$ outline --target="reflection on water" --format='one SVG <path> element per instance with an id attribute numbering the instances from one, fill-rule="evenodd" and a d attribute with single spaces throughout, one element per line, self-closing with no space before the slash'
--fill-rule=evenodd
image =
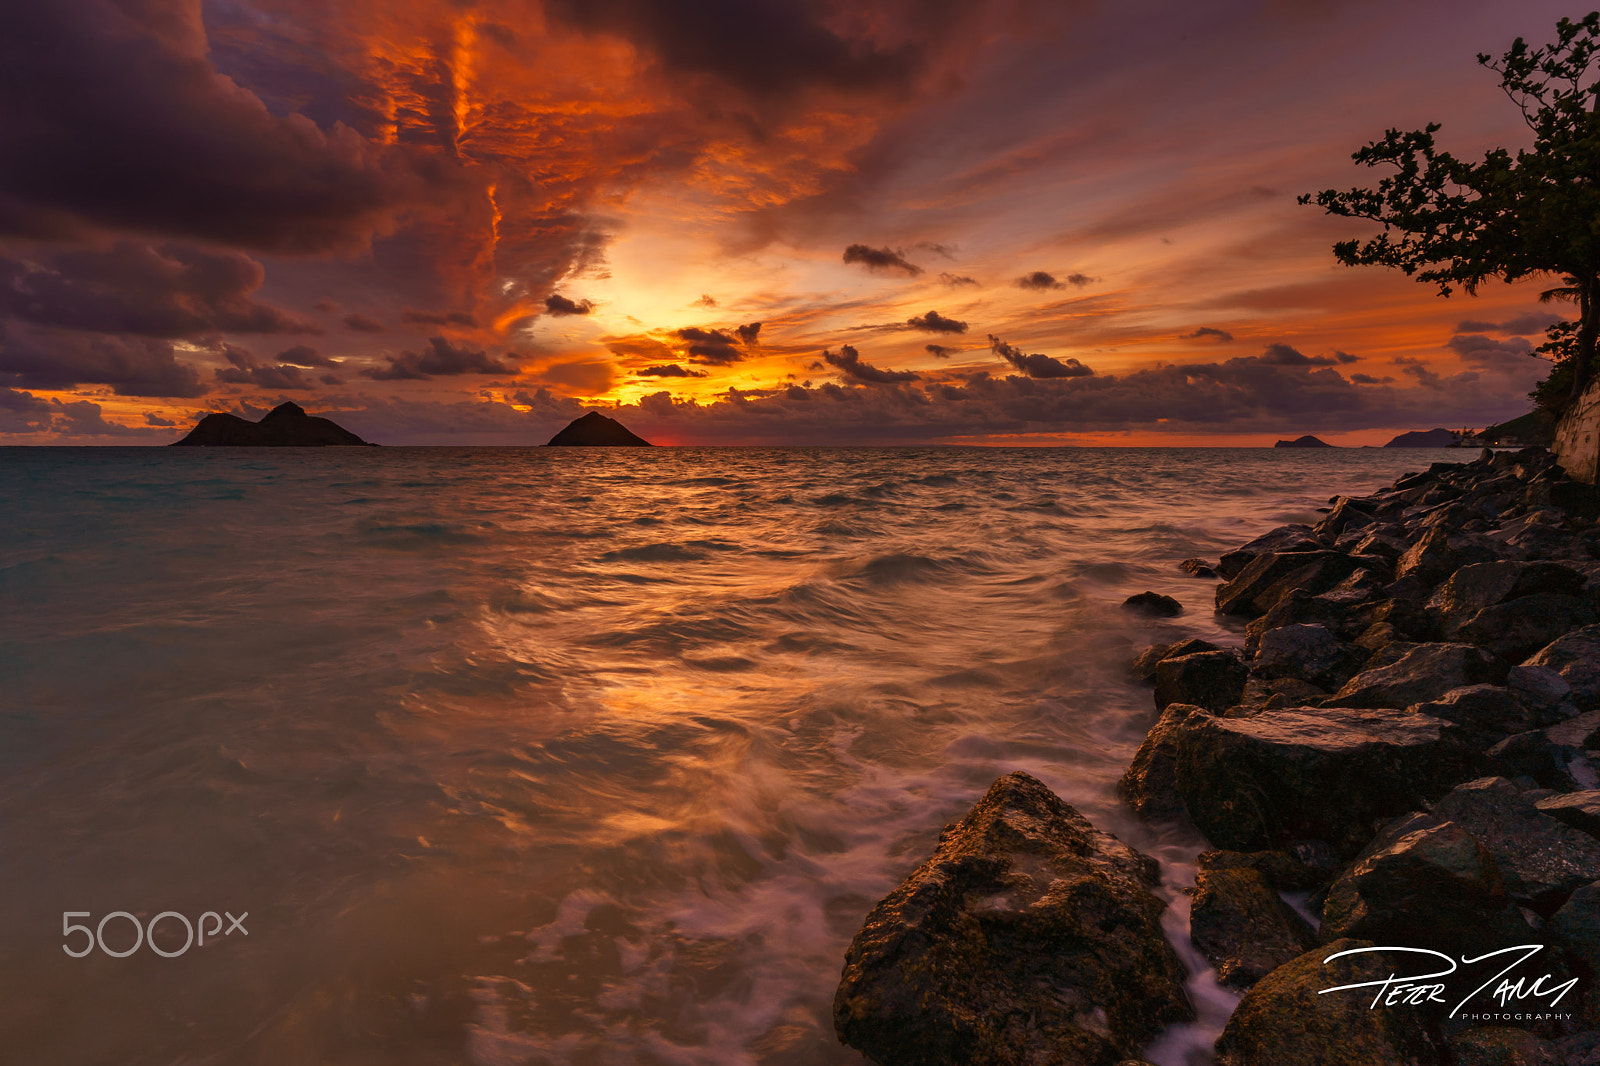
<path id="1" fill-rule="evenodd" d="M 1117 806 L 1113 784 L 1154 716 L 1148 692 L 1128 682 L 1124 663 L 1143 644 L 1184 633 L 1238 641 L 1210 612 L 1211 585 L 1175 570 L 1186 555 L 1214 555 L 1275 524 L 1308 519 L 1332 491 L 1365 490 L 1452 453 L 1390 451 L 811 449 L 193 451 L 12 449 L 0 453 L 0 692 L 0 935 L 0 1038 L 20 1061 L 59 1063 L 862 1063 L 832 1037 L 830 1006 L 845 947 L 864 916 L 998 774 L 1027 768 L 1102 826 L 1161 856 L 1174 883 L 1183 880 L 1197 842 L 1144 830 Z M 63 953 L 62 911 L 249 915 L 248 930 L 167 959 L 143 949 L 123 959 Z M 1116 605 L 1145 588 L 1177 596 L 1190 611 L 1175 621 L 1131 618 Z M 1209 1035 L 1175 1032 L 1152 1054 L 1174 1064 Z M 132 942 L 132 925 L 118 918 L 105 933 Z"/>

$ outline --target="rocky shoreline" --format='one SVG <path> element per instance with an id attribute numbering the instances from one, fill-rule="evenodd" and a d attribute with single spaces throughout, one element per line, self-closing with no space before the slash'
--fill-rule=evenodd
<path id="1" fill-rule="evenodd" d="M 1335 497 L 1316 526 L 1282 526 L 1215 561 L 1184 560 L 1185 572 L 1217 579 L 1217 611 L 1250 620 L 1239 648 L 1193 639 L 1148 648 L 1132 666 L 1153 687 L 1158 716 L 1118 788 L 1143 821 L 1192 824 L 1213 848 L 1200 855 L 1191 911 L 1191 943 L 1243 997 L 1215 1045 L 1221 1066 L 1296 1064 L 1447 1066 L 1600 1066 L 1600 525 L 1600 492 L 1568 479 L 1545 450 L 1529 449 L 1432 466 L 1367 497 Z M 1155 862 L 1090 823 L 1037 780 L 1021 772 L 1003 776 L 960 822 L 946 828 L 936 852 L 872 911 L 849 951 L 834 1006 L 837 1035 L 882 1066 L 943 1063 L 1127 1066 L 1163 1027 L 1193 1018 L 1182 966 L 1161 931 Z M 1129 609 L 1171 615 L 1162 596 L 1133 597 Z"/>

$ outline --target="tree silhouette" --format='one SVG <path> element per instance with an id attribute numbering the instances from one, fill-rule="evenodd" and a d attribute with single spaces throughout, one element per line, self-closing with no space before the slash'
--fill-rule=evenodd
<path id="1" fill-rule="evenodd" d="M 1510 281 L 1543 274 L 1561 279 L 1544 297 L 1576 301 L 1580 313 L 1571 328 L 1540 350 L 1559 360 L 1552 377 L 1567 385 L 1565 402 L 1581 393 L 1595 372 L 1596 341 L 1600 334 L 1600 72 L 1590 73 L 1600 55 L 1600 11 L 1576 21 L 1560 19 L 1555 43 L 1531 49 L 1521 37 L 1498 60 L 1480 53 L 1477 62 L 1501 75 L 1501 88 L 1521 112 L 1533 136 L 1533 147 L 1512 153 L 1501 147 L 1487 152 L 1481 162 L 1463 161 L 1435 147 L 1436 122 L 1412 133 L 1392 129 L 1351 156 L 1357 164 L 1394 169 L 1371 189 L 1328 190 L 1299 197 L 1300 204 L 1314 203 L 1334 215 L 1376 221 L 1385 227 L 1375 238 L 1337 242 L 1332 251 L 1342 264 L 1394 266 L 1448 295 L 1458 286 L 1471 294 L 1488 278 Z M 1543 386 L 1546 402 L 1560 402 Z"/>

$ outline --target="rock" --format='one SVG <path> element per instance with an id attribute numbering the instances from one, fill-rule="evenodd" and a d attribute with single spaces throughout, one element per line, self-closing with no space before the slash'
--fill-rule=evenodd
<path id="1" fill-rule="evenodd" d="M 1393 962 L 1374 954 L 1340 955 L 1344 952 L 1375 946 L 1369 941 L 1345 939 L 1307 953 L 1273 971 L 1248 992 L 1233 1013 L 1216 1045 L 1218 1066 L 1438 1066 L 1441 1060 L 1417 1011 L 1409 1009 L 1368 1009 L 1374 988 L 1358 988 L 1322 994 L 1325 989 L 1385 980 L 1394 972 Z"/>
<path id="2" fill-rule="evenodd" d="M 1350 574 L 1357 564 L 1347 555 L 1334 551 L 1305 551 L 1301 552 L 1270 552 L 1256 556 L 1236 576 L 1216 588 L 1216 608 L 1224 614 L 1259 615 L 1265 613 L 1292 589 L 1304 589 L 1313 595 L 1331 588 Z"/>
<path id="3" fill-rule="evenodd" d="M 1162 903 L 1148 891 L 1159 879 L 1157 863 L 1096 828 L 1033 777 L 1017 771 L 1000 778 L 964 818 L 944 834 L 935 853 L 875 908 L 849 948 L 833 1011 L 838 1038 L 884 1066 L 932 1063 L 1103 1065 L 1131 1057 L 1165 1026 L 1194 1018 L 1184 988 L 1185 970 L 1161 932 Z"/>
<path id="4" fill-rule="evenodd" d="M 1148 821 L 1166 821 L 1180 818 L 1184 813 L 1184 808 L 1177 792 L 1175 770 L 1177 729 L 1192 714 L 1207 714 L 1204 709 L 1190 704 L 1172 703 L 1164 708 L 1155 726 L 1149 731 L 1118 784 L 1118 792 L 1141 819 Z"/>
<path id="5" fill-rule="evenodd" d="M 1330 448 L 1334 447 L 1312 435 L 1304 435 L 1292 440 L 1279 440 L 1275 442 L 1274 448 Z"/>
<path id="6" fill-rule="evenodd" d="M 1487 749 L 1507 737 L 1527 730 L 1541 724 L 1506 687 L 1484 684 L 1453 689 L 1434 700 L 1411 705 L 1407 711 L 1448 721 L 1462 727 L 1465 742 L 1474 748 Z"/>
<path id="7" fill-rule="evenodd" d="M 1350 679 L 1333 697 L 1339 705 L 1354 707 L 1405 707 L 1439 698 L 1452 689 L 1498 680 L 1496 666 L 1484 652 L 1468 644 L 1424 644 L 1409 649 L 1393 664 L 1368 668 Z"/>
<path id="8" fill-rule="evenodd" d="M 1600 790 L 1585 790 L 1545 798 L 1536 801 L 1535 806 L 1539 811 L 1591 836 L 1600 838 Z"/>
<path id="9" fill-rule="evenodd" d="M 1438 632 L 1447 639 L 1453 639 L 1460 627 L 1485 608 L 1500 602 L 1512 592 L 1522 571 L 1529 564 L 1512 561 L 1497 561 L 1460 567 L 1439 585 L 1427 604 L 1427 609 L 1437 620 Z"/>
<path id="10" fill-rule="evenodd" d="M 1302 589 L 1292 589 L 1278 600 L 1265 614 L 1251 620 L 1246 627 L 1246 649 L 1252 656 L 1257 652 L 1261 636 L 1270 630 L 1293 625 L 1319 625 L 1337 635 L 1351 620 L 1352 612 L 1348 609 L 1329 602 L 1320 596 L 1314 596 Z"/>
<path id="11" fill-rule="evenodd" d="M 1234 988 L 1247 988 L 1278 967 L 1294 959 L 1315 944 L 1315 932 L 1304 919 L 1280 899 L 1267 877 L 1256 869 L 1242 865 L 1209 866 L 1202 855 L 1191 911 L 1191 938 L 1195 947 L 1216 967 L 1219 981 Z"/>
<path id="12" fill-rule="evenodd" d="M 1373 524 L 1376 519 L 1369 507 L 1359 504 L 1345 496 L 1338 496 L 1335 500 L 1332 510 L 1312 528 L 1315 536 L 1324 543 L 1331 544 L 1348 531 L 1364 528 Z"/>
<path id="13" fill-rule="evenodd" d="M 1146 614 L 1164 617 L 1174 617 L 1183 613 L 1183 608 L 1179 601 L 1172 597 L 1148 591 L 1127 598 L 1123 603 L 1124 607 Z"/>
<path id="14" fill-rule="evenodd" d="M 1276 891 L 1295 891 L 1313 888 L 1327 880 L 1338 866 L 1337 857 L 1323 845 L 1312 842 L 1299 842 L 1291 848 L 1246 852 L 1219 850 L 1203 851 L 1197 860 L 1199 867 L 1214 870 L 1248 868 L 1261 873 Z"/>
<path id="15" fill-rule="evenodd" d="M 1228 717 L 1246 717 L 1266 710 L 1299 707 L 1315 704 L 1328 694 L 1327 690 L 1297 678 L 1266 679 L 1254 675 L 1247 682 L 1238 705 L 1223 712 Z"/>
<path id="16" fill-rule="evenodd" d="M 1477 772 L 1482 757 L 1458 741 L 1454 727 L 1435 719 L 1394 710 L 1369 710 L 1335 707 L 1264 711 L 1250 718 L 1216 718 L 1191 715 L 1176 729 L 1176 776 L 1178 791 L 1194 823 L 1213 845 L 1238 851 L 1276 847 L 1288 840 L 1310 838 L 1329 842 L 1341 856 L 1355 855 L 1384 821 L 1417 808 Z"/>
<path id="17" fill-rule="evenodd" d="M 1312 551 L 1321 549 L 1321 544 L 1314 538 L 1310 525 L 1289 525 L 1276 528 L 1248 542 L 1239 548 L 1222 556 L 1219 561 L 1217 570 L 1225 579 L 1232 579 L 1259 555 L 1267 553 Z"/>
<path id="18" fill-rule="evenodd" d="M 326 418 L 308 416 L 300 406 L 290 401 L 276 407 L 257 422 L 252 422 L 227 413 L 208 414 L 181 440 L 174 442 L 175 446 L 370 446 L 368 442 Z"/>
<path id="19" fill-rule="evenodd" d="M 1541 716 L 1548 717 L 1549 721 L 1539 724 L 1549 724 L 1572 716 L 1578 711 L 1571 699 L 1573 690 L 1560 673 L 1550 667 L 1539 665 L 1522 665 L 1509 669 L 1506 680 L 1507 687 L 1521 701 Z"/>
<path id="20" fill-rule="evenodd" d="M 1485 648 L 1503 659 L 1520 661 L 1570 631 L 1593 624 L 1596 620 L 1595 609 L 1586 601 L 1576 596 L 1548 593 L 1542 593 L 1513 599 L 1481 610 L 1458 629 L 1459 637 Z"/>
<path id="21" fill-rule="evenodd" d="M 1458 568 L 1459 563 L 1450 545 L 1448 533 L 1441 526 L 1433 526 L 1409 548 L 1396 563 L 1395 573 L 1397 578 L 1414 577 L 1424 585 L 1430 587 Z"/>
<path id="22" fill-rule="evenodd" d="M 1510 897 L 1544 915 L 1549 915 L 1578 887 L 1600 879 L 1600 841 L 1539 811 L 1504 777 L 1487 777 L 1460 785 L 1434 804 L 1431 812 L 1437 819 L 1454 822 L 1474 837 L 1490 853 L 1506 882 Z"/>
<path id="23" fill-rule="evenodd" d="M 1159 711 L 1172 703 L 1194 704 L 1215 712 L 1220 712 L 1238 703 L 1248 679 L 1248 671 L 1235 651 L 1226 649 L 1172 657 L 1168 656 L 1156 664 L 1154 674 L 1156 707 Z"/>
<path id="24" fill-rule="evenodd" d="M 594 410 L 571 422 L 548 441 L 546 446 L 605 446 L 649 447 L 650 443 L 630 431 L 619 422 Z"/>
<path id="25" fill-rule="evenodd" d="M 1296 678 L 1327 689 L 1337 689 L 1352 676 L 1366 657 L 1351 646 L 1341 643 L 1326 627 L 1319 625 L 1288 625 L 1267 631 L 1261 637 L 1251 671 L 1264 678 Z"/>
<path id="26" fill-rule="evenodd" d="M 1408 546 L 1404 538 L 1379 531 L 1367 531 L 1350 549 L 1352 554 L 1374 556 L 1396 561 L 1404 554 Z"/>
<path id="27" fill-rule="evenodd" d="M 1449 1059 L 1453 1066 L 1566 1066 L 1565 1058 L 1556 1046 L 1523 1029 L 1485 1026 L 1468 1029 L 1451 1037 L 1447 1043 Z"/>
<path id="28" fill-rule="evenodd" d="M 1572 759 L 1581 754 L 1577 748 L 1555 742 L 1543 731 L 1533 730 L 1513 735 L 1493 745 L 1487 752 L 1489 772 L 1512 780 L 1529 778 L 1539 786 L 1561 792 L 1576 790 L 1582 786 L 1572 776 L 1569 766 Z"/>
<path id="29" fill-rule="evenodd" d="M 1548 926 L 1560 943 L 1587 973 L 1593 975 L 1600 971 L 1600 881 L 1577 888 L 1552 917 Z"/>
<path id="30" fill-rule="evenodd" d="M 1217 576 L 1217 570 L 1204 559 L 1196 558 L 1188 558 L 1178 564 L 1180 570 L 1198 578 L 1213 578 Z"/>
<path id="31" fill-rule="evenodd" d="M 1458 955 L 1473 955 L 1526 942 L 1534 933 L 1510 899 L 1502 876 L 1488 852 L 1464 829 L 1424 813 L 1411 813 L 1387 825 L 1329 887 L 1323 905 L 1321 935 L 1324 940 L 1352 937 L 1390 944 L 1422 946 Z"/>
<path id="32" fill-rule="evenodd" d="M 1147 682 L 1153 681 L 1156 665 L 1165 658 L 1181 656 L 1198 652 L 1219 650 L 1217 645 L 1195 638 L 1190 638 L 1175 643 L 1151 645 L 1138 655 L 1129 668 L 1137 679 Z"/>
<path id="33" fill-rule="evenodd" d="M 1571 688 L 1573 700 L 1580 710 L 1600 709 L 1600 625 L 1591 625 L 1567 633 L 1551 642 L 1526 660 L 1526 665 L 1544 666 L 1556 670 Z"/>

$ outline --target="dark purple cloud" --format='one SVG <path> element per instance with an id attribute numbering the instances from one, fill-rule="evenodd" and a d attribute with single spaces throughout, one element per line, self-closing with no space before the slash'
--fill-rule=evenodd
<path id="1" fill-rule="evenodd" d="M 28 261 L 0 257 L 0 315 L 57 328 L 174 338 L 212 332 L 251 333 L 321 333 L 315 325 L 250 298 L 264 280 L 264 268 L 254 260 L 238 252 L 213 252 L 173 243 L 154 245 L 124 240 L 106 249 L 60 249 L 39 253 Z"/>
<path id="2" fill-rule="evenodd" d="M 967 323 L 942 316 L 936 311 L 930 311 L 922 315 L 913 317 L 907 321 L 906 325 L 915 330 L 927 332 L 944 333 L 963 333 L 969 328 Z"/>
<path id="3" fill-rule="evenodd" d="M 932 343 L 924 345 L 925 351 L 937 358 L 948 358 L 953 354 L 960 350 L 959 349 Z"/>
<path id="4" fill-rule="evenodd" d="M 279 353 L 276 357 L 278 362 L 308 368 L 330 368 L 339 366 L 341 361 L 332 359 L 322 354 L 316 349 L 307 345 L 296 345 Z"/>
<path id="5" fill-rule="evenodd" d="M 781 99 L 816 87 L 861 94 L 903 90 L 920 71 L 926 55 L 916 42 L 885 46 L 868 29 L 873 23 L 863 20 L 854 34 L 844 31 L 831 6 L 799 0 L 685 0 L 667 6 L 653 0 L 549 0 L 545 8 L 554 19 L 585 31 L 625 37 L 654 55 L 667 68 L 679 72 L 711 75 L 757 99 Z M 909 24 L 935 27 L 954 26 L 959 9 L 945 0 L 921 0 L 910 5 L 918 17 Z"/>
<path id="6" fill-rule="evenodd" d="M 869 271 L 878 273 L 895 272 L 914 277 L 923 274 L 923 268 L 906 260 L 900 250 L 888 248 L 874 248 L 864 244 L 856 243 L 846 247 L 842 256 L 842 261 L 847 264 L 858 264 L 866 267 Z"/>
<path id="7" fill-rule="evenodd" d="M 1549 325 L 1562 320 L 1563 316 L 1546 311 L 1529 311 L 1500 323 L 1477 320 L 1464 320 L 1456 326 L 1456 333 L 1478 333 L 1499 332 L 1512 335 L 1526 335 L 1541 334 Z"/>
<path id="8" fill-rule="evenodd" d="M 27 388 L 64 389 L 80 385 L 109 385 L 118 396 L 193 398 L 208 391 L 194 365 L 177 359 L 171 341 L 149 337 L 127 337 L 55 331 L 11 329 L 0 344 L 0 383 Z"/>
<path id="9" fill-rule="evenodd" d="M 591 313 L 594 305 L 588 300 L 574 301 L 558 294 L 552 293 L 545 300 L 546 313 L 555 316 L 587 315 Z"/>
<path id="10" fill-rule="evenodd" d="M 757 343 L 762 327 L 761 321 L 737 326 L 734 331 L 742 344 L 748 347 Z"/>
<path id="11" fill-rule="evenodd" d="M 1032 272 L 1016 279 L 1014 283 L 1019 288 L 1037 291 L 1060 289 L 1065 286 L 1050 273 L 1042 270 Z"/>
<path id="12" fill-rule="evenodd" d="M 1218 328 L 1202 326 L 1192 332 L 1181 335 L 1179 339 L 1194 339 L 1213 338 L 1222 343 L 1232 342 L 1234 338 L 1231 332 Z"/>
<path id="13" fill-rule="evenodd" d="M 976 286 L 980 284 L 976 279 L 969 276 L 955 274 L 943 271 L 939 276 L 939 282 L 951 287 Z"/>
<path id="14" fill-rule="evenodd" d="M 56 0 L 9 6 L 0 45 L 0 185 L 0 232 L 54 237 L 88 227 L 205 239 L 237 246 L 283 252 L 317 251 L 360 244 L 399 209 L 459 180 L 456 169 L 440 158 L 371 143 L 347 127 L 322 128 L 298 114 L 275 115 L 252 94 L 212 69 L 199 4 L 102 0 Z"/>
<path id="15" fill-rule="evenodd" d="M 708 376 L 705 372 L 697 371 L 684 367 L 678 364 L 664 364 L 645 367 L 635 372 L 640 376 L 651 377 L 702 378 Z"/>
<path id="16" fill-rule="evenodd" d="M 849 345 L 843 345 L 838 355 L 826 350 L 821 355 L 826 363 L 839 369 L 844 376 L 853 380 L 871 384 L 891 384 L 918 380 L 921 376 L 913 371 L 887 371 L 872 366 L 862 361 L 857 349 Z"/>
<path id="17" fill-rule="evenodd" d="M 362 371 L 363 376 L 382 381 L 395 380 L 425 380 L 440 376 L 457 376 L 470 373 L 483 374 L 506 374 L 515 372 L 513 367 L 498 359 L 491 357 L 483 350 L 474 351 L 463 345 L 457 346 L 445 338 L 437 337 L 430 338 L 427 348 L 420 352 L 404 351 L 397 357 L 387 357 L 388 366 L 380 368 L 369 368 Z"/>
<path id="18" fill-rule="evenodd" d="M 697 327 L 686 327 L 674 331 L 673 335 L 686 344 L 684 350 L 692 361 L 712 365 L 727 365 L 745 359 L 745 353 L 739 346 L 739 341 L 735 336 L 720 330 Z"/>
<path id="19" fill-rule="evenodd" d="M 1025 354 L 1017 347 L 1007 344 L 993 334 L 987 337 L 992 352 L 1031 378 L 1065 378 L 1093 376 L 1094 370 L 1074 358 L 1069 358 L 1064 362 L 1042 354 Z"/>
<path id="20" fill-rule="evenodd" d="M 1496 340 L 1482 334 L 1469 333 L 1452 336 L 1446 346 L 1458 354 L 1462 359 L 1475 364 L 1491 363 L 1504 360 L 1526 361 L 1533 351 L 1533 345 L 1523 337 L 1513 336 L 1503 340 Z"/>
<path id="21" fill-rule="evenodd" d="M 381 322 L 360 313 L 351 313 L 341 320 L 348 329 L 359 332 L 375 333 L 387 331 Z"/>
<path id="22" fill-rule="evenodd" d="M 1319 367 L 1332 366 L 1339 362 L 1354 361 L 1350 359 L 1338 359 L 1327 356 L 1307 356 L 1291 346 L 1281 343 L 1269 344 L 1259 359 L 1265 365 L 1311 367 Z"/>

